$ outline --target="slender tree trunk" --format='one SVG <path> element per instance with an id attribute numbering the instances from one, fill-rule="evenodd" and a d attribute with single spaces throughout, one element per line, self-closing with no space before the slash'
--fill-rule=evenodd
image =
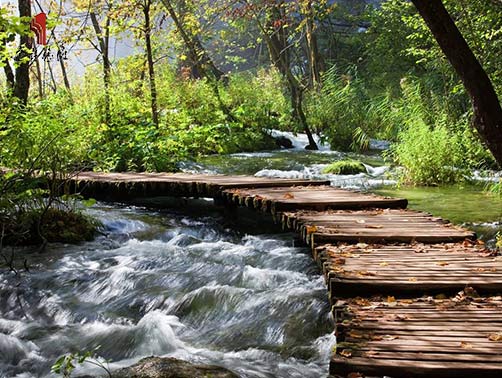
<path id="1" fill-rule="evenodd" d="M 219 81 L 224 75 L 222 71 L 218 69 L 203 46 L 199 38 L 188 31 L 184 26 L 170 0 L 161 0 L 169 14 L 182 38 L 188 51 L 188 55 L 193 62 L 197 71 L 203 76 L 209 79 L 215 79 Z"/>
<path id="2" fill-rule="evenodd" d="M 318 147 L 314 139 L 303 110 L 303 89 L 301 84 L 291 71 L 290 60 L 288 52 L 287 37 L 286 32 L 284 27 L 280 26 L 280 30 L 276 30 L 275 21 L 281 21 L 281 14 L 279 10 L 274 9 L 267 17 L 266 26 L 262 25 L 256 13 L 255 18 L 259 28 L 263 34 L 270 56 L 272 63 L 287 81 L 291 98 L 292 113 L 293 117 L 302 127 L 309 140 L 309 145 L 305 148 L 317 151 Z"/>
<path id="3" fill-rule="evenodd" d="M 13 91 L 14 96 L 18 98 L 23 104 L 27 103 L 30 85 L 29 74 L 31 47 L 31 36 L 24 34 L 20 36 L 20 45 L 15 59 L 17 65 L 15 71 L 15 81 Z M 19 16 L 31 18 L 31 0 L 18 0 Z"/>
<path id="4" fill-rule="evenodd" d="M 471 99 L 474 111 L 474 125 L 498 163 L 502 166 L 502 108 L 491 81 L 453 21 L 441 0 L 411 0 L 430 29 L 436 40 L 462 81 Z"/>
<path id="5" fill-rule="evenodd" d="M 38 81 L 38 86 L 39 98 L 42 99 L 44 98 L 44 94 L 43 81 L 39 58 L 38 55 L 35 59 L 36 73 L 37 83 Z"/>
<path id="6" fill-rule="evenodd" d="M 7 59 L 1 63 L 4 65 L 4 70 L 6 78 L 7 86 L 10 90 L 13 90 L 15 82 L 15 78 L 14 73 L 10 64 Z"/>
<path id="7" fill-rule="evenodd" d="M 109 47 L 110 19 L 108 15 L 107 17 L 105 25 L 105 34 L 103 34 L 102 30 L 99 24 L 96 14 L 92 10 L 89 14 L 91 19 L 92 24 L 95 31 L 99 46 L 102 59 L 103 74 L 104 92 L 105 121 L 105 124 L 110 125 L 111 121 L 110 98 L 110 90 L 111 64 L 109 58 Z"/>
<path id="8" fill-rule="evenodd" d="M 308 1 L 306 5 L 306 39 L 308 51 L 309 63 L 310 83 L 313 88 L 319 89 L 321 84 L 321 80 L 322 60 L 319 52 L 317 38 L 315 31 L 314 14 L 312 1 Z"/>
<path id="9" fill-rule="evenodd" d="M 67 73 L 67 71 L 64 62 L 64 58 L 62 54 L 61 47 L 54 34 L 52 34 L 53 38 L 54 41 L 58 50 L 58 60 L 60 64 L 61 72 L 62 74 L 65 87 L 71 98 L 71 88 Z"/>
<path id="10" fill-rule="evenodd" d="M 154 63 L 151 42 L 151 29 L 150 14 L 151 0 L 145 0 L 143 5 L 144 21 L 144 27 L 146 50 L 148 66 L 150 88 L 151 104 L 152 119 L 157 129 L 159 126 L 157 96 L 155 78 Z"/>

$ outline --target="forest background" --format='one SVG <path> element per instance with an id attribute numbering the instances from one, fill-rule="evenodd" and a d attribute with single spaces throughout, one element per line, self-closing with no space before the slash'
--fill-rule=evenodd
<path id="1" fill-rule="evenodd" d="M 473 110 L 468 93 L 413 4 L 404 0 L 371 1 L 201 0 L 109 0 L 33 1 L 20 0 L 11 6 L 3 2 L 0 12 L 0 65 L 5 74 L 0 81 L 0 166 L 12 170 L 0 176 L 2 217 L 11 220 L 13 209 L 33 209 L 33 197 L 44 196 L 37 205 L 45 216 L 59 188 L 25 179 L 35 172 L 43 172 L 51 181 L 79 170 L 116 171 L 176 171 L 181 161 L 209 154 L 222 154 L 275 148 L 269 131 L 273 129 L 307 133 L 310 149 L 318 148 L 311 134 L 318 134 L 337 151 L 364 151 L 372 137 L 394 143 L 386 158 L 402 168 L 401 183 L 435 185 L 465 181 L 473 169 L 497 169 L 497 162 L 473 127 Z M 499 98 L 502 90 L 502 3 L 498 0 L 447 0 L 443 3 L 487 73 Z M 33 45 L 27 22 L 31 15 L 42 10 L 48 13 L 48 46 Z M 88 50 L 97 60 L 89 66 L 77 77 L 73 66 L 80 50 Z M 123 40 L 135 46 L 130 55 L 114 60 L 113 43 Z"/>

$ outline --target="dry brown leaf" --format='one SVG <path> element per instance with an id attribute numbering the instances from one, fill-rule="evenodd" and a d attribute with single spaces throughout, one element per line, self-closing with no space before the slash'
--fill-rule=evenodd
<path id="1" fill-rule="evenodd" d="M 380 225 L 366 225 L 365 228 L 372 229 L 381 229 L 384 227 Z"/>
<path id="2" fill-rule="evenodd" d="M 359 306 L 370 306 L 371 304 L 371 302 L 367 299 L 358 297 L 353 300 L 354 304 L 358 305 Z"/>
<path id="3" fill-rule="evenodd" d="M 344 357 L 349 358 L 352 356 L 352 351 L 348 349 L 345 349 L 340 352 L 340 355 Z"/>
<path id="4" fill-rule="evenodd" d="M 466 349 L 471 349 L 473 348 L 472 344 L 471 344 L 467 342 L 461 342 L 460 345 L 461 348 Z"/>
<path id="5" fill-rule="evenodd" d="M 283 197 L 285 199 L 293 199 L 295 198 L 293 194 L 289 192 L 287 193 L 285 193 Z"/>
<path id="6" fill-rule="evenodd" d="M 417 282 L 417 278 L 413 277 L 412 277 L 407 280 L 410 282 Z"/>
<path id="7" fill-rule="evenodd" d="M 349 332 L 349 336 L 353 338 L 358 339 L 365 338 L 366 336 L 367 335 L 363 332 L 359 330 L 352 330 Z"/>
<path id="8" fill-rule="evenodd" d="M 395 297 L 393 296 L 388 296 L 387 299 L 387 303 L 395 303 L 396 301 Z"/>
<path id="9" fill-rule="evenodd" d="M 315 226 L 306 226 L 306 230 L 307 234 L 311 234 L 316 232 L 319 229 Z"/>
<path id="10" fill-rule="evenodd" d="M 364 243 L 360 243 L 356 244 L 356 247 L 362 249 L 364 249 L 368 247 L 368 244 Z"/>
<path id="11" fill-rule="evenodd" d="M 490 341 L 497 342 L 502 342 L 502 332 L 497 332 L 499 333 L 494 333 L 489 335 L 488 337 Z"/>
<path id="12" fill-rule="evenodd" d="M 449 263 L 444 261 L 440 261 L 436 263 L 436 265 L 441 266 L 448 266 L 449 264 Z"/>
<path id="13" fill-rule="evenodd" d="M 387 262 L 383 262 L 379 264 L 380 266 L 385 267 L 389 265 Z"/>
<path id="14" fill-rule="evenodd" d="M 371 276 L 376 276 L 376 273 L 367 271 L 358 271 L 357 270 L 356 275 L 360 277 Z"/>
<path id="15" fill-rule="evenodd" d="M 399 336 L 393 335 L 384 335 L 383 338 L 383 340 L 387 341 L 391 341 L 397 339 L 399 339 Z"/>

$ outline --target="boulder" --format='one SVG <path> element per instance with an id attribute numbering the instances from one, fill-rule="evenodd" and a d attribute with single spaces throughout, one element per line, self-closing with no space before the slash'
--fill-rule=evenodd
<path id="1" fill-rule="evenodd" d="M 112 378 L 240 378 L 236 374 L 222 367 L 210 365 L 198 365 L 173 358 L 148 357 L 141 360 L 137 363 L 129 367 L 120 369 L 112 373 Z"/>
<path id="2" fill-rule="evenodd" d="M 288 149 L 290 149 L 294 147 L 292 141 L 286 137 L 284 136 L 276 136 L 278 137 L 274 137 L 276 145 L 283 148 Z"/>

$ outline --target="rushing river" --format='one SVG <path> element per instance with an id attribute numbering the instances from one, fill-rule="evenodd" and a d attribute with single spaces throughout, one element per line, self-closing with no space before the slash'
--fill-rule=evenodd
<path id="1" fill-rule="evenodd" d="M 139 206 L 98 204 L 88 211 L 103 223 L 104 234 L 94 241 L 75 246 L 51 244 L 44 254 L 21 252 L 29 261 L 30 271 L 17 278 L 5 271 L 0 272 L 0 377 L 50 377 L 50 366 L 63 353 L 91 350 L 100 344 L 99 355 L 111 361 L 111 368 L 130 365 L 143 357 L 151 355 L 170 356 L 199 363 L 210 363 L 227 367 L 243 377 L 316 377 L 327 377 L 329 359 L 335 342 L 324 281 L 305 247 L 295 244 L 295 235 L 282 233 L 273 223 L 244 209 L 231 211 L 214 207 L 210 201 L 170 201 L 163 199 Z M 328 178 L 337 186 L 379 191 L 392 195 L 403 195 L 411 199 L 412 207 L 433 212 L 459 223 L 467 223 L 488 241 L 493 242 L 495 232 L 502 229 L 502 202 L 501 198 L 487 196 L 477 188 L 421 189 L 385 189 L 380 187 L 394 183 L 391 170 L 377 154 L 360 156 L 348 155 L 324 149 L 318 152 L 307 152 L 299 149 L 206 158 L 200 161 L 182 164 L 185 171 L 283 177 Z M 368 173 L 349 176 L 324 175 L 321 170 L 329 163 L 348 156 L 360 159 L 367 165 Z M 102 373 L 86 363 L 77 373 Z M 303 143 L 301 138 L 293 138 L 297 147 Z"/>
<path id="2" fill-rule="evenodd" d="M 107 234 L 90 243 L 77 246 L 53 245 L 42 255 L 28 255 L 32 271 L 23 274 L 19 281 L 7 272 L 0 277 L 0 377 L 37 377 L 49 374 L 50 367 L 59 355 L 72 351 L 86 351 L 100 345 L 99 355 L 114 361 L 112 368 L 131 364 L 142 357 L 152 355 L 167 355 L 196 362 L 213 363 L 227 367 L 244 377 L 321 377 L 327 375 L 327 365 L 334 339 L 324 283 L 306 248 L 294 246 L 294 236 L 290 234 L 274 234 L 277 230 L 273 224 L 259 222 L 244 211 L 230 214 L 203 204 L 198 207 L 172 211 L 157 211 L 140 207 L 98 206 L 90 212 L 102 221 Z M 244 233 L 234 227 L 237 218 L 242 219 L 251 233 Z"/>

